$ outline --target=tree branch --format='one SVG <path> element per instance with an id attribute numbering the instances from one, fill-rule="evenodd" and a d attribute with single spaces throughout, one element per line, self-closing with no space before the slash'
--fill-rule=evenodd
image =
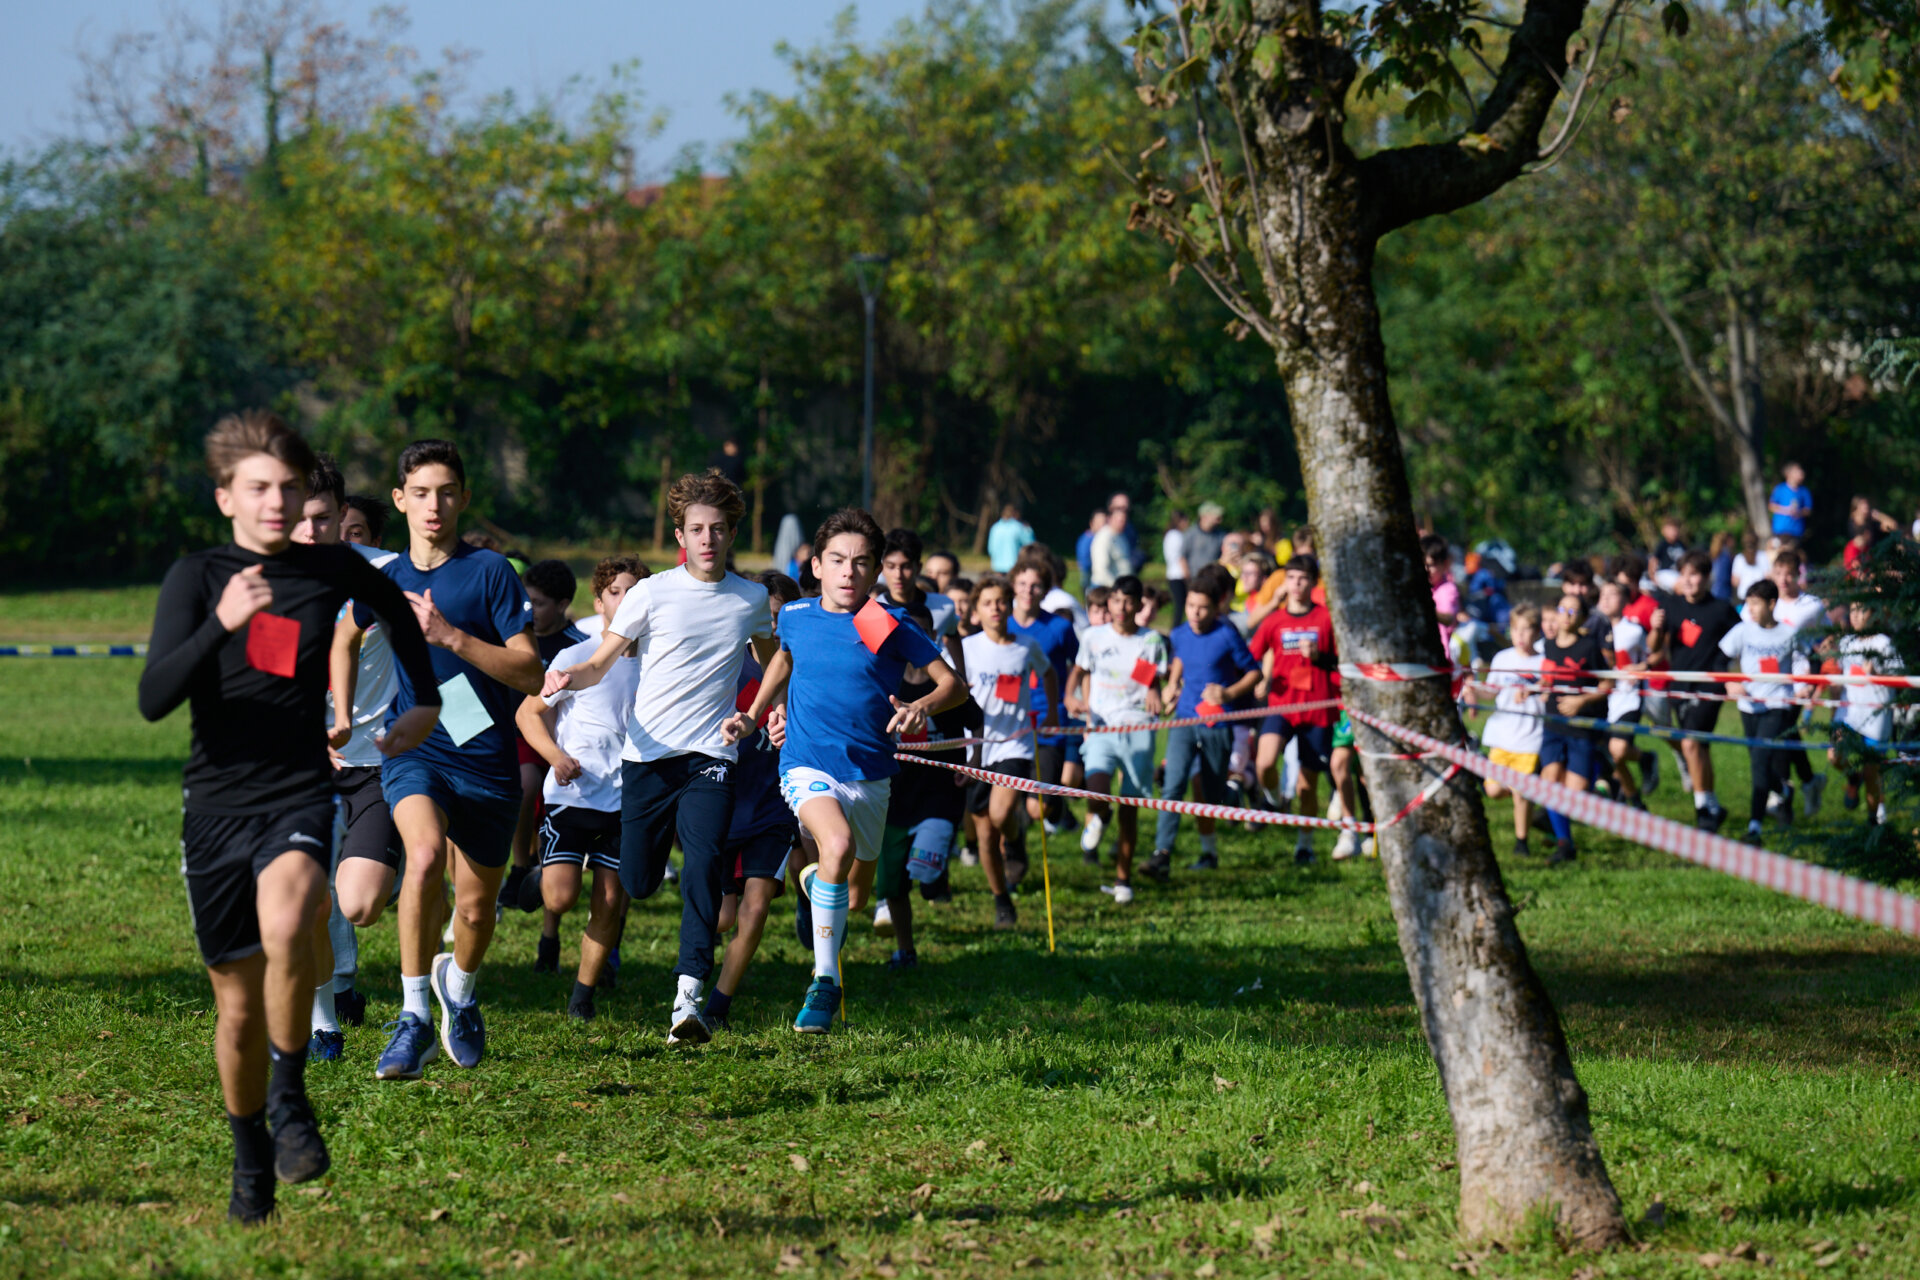
<path id="1" fill-rule="evenodd" d="M 1666 328 L 1675 344 L 1687 373 L 1717 422 L 1732 435 L 1739 436 L 1740 430 L 1732 415 L 1713 390 L 1710 381 L 1694 356 L 1690 343 L 1672 315 L 1664 300 L 1657 291 L 1649 289 L 1649 300 L 1657 316 Z"/>
<path id="2" fill-rule="evenodd" d="M 1482 145 L 1429 144 L 1389 149 L 1364 158 L 1359 165 L 1369 237 L 1374 239 L 1417 220 L 1477 203 L 1518 176 L 1540 156 L 1539 139 L 1560 90 L 1568 43 L 1581 27 L 1587 0 L 1527 0 L 1522 19 L 1507 49 L 1496 84 L 1481 105 L 1468 132 L 1484 139 Z"/>

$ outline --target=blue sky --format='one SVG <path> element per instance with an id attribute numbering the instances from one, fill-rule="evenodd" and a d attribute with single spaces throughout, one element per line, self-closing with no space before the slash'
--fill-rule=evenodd
<path id="1" fill-rule="evenodd" d="M 823 39 L 846 0 L 698 0 L 414 0 L 404 6 L 413 21 L 408 40 L 432 61 L 441 49 L 457 45 L 480 55 L 468 74 L 469 88 L 481 93 L 510 88 L 522 94 L 559 89 L 570 76 L 602 77 L 613 64 L 633 57 L 641 60 L 640 82 L 650 106 L 669 111 L 667 132 L 642 158 L 643 168 L 665 169 L 682 144 L 717 144 L 735 135 L 734 121 L 723 105 L 724 95 L 759 88 L 783 90 L 792 84 L 773 47 L 782 39 L 804 47 Z M 74 53 L 82 44 L 98 46 L 119 29 L 157 29 L 164 9 L 154 0 L 62 0 L 40 4 L 8 0 L 0 49 L 0 148 L 16 152 L 71 129 L 79 68 Z M 926 0 L 863 0 L 856 7 L 860 37 L 874 39 L 904 16 L 920 13 Z M 359 29 L 373 6 L 365 0 L 331 0 L 328 11 Z M 220 11 L 219 0 L 176 0 L 178 9 L 209 19 Z"/>

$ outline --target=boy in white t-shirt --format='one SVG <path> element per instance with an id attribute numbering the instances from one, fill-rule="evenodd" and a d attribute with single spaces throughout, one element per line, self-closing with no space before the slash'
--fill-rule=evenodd
<path id="1" fill-rule="evenodd" d="M 1781 593 L 1774 581 L 1755 582 L 1747 594 L 1741 622 L 1725 634 L 1718 647 L 1725 656 L 1738 659 L 1743 675 L 1755 676 L 1805 673 L 1809 668 L 1803 642 L 1797 636 L 1798 627 L 1776 620 L 1773 609 Z M 1735 685 L 1741 696 L 1738 704 L 1745 736 L 1760 743 L 1784 739 L 1798 717 L 1793 681 L 1749 680 Z M 1751 786 L 1749 827 L 1744 839 L 1750 845 L 1760 845 L 1770 794 L 1782 798 L 1775 813 L 1783 823 L 1791 821 L 1789 758 L 1796 749 L 1755 744 L 1749 746 Z"/>
<path id="2" fill-rule="evenodd" d="M 1648 631 L 1640 623 L 1624 615 L 1629 600 L 1624 585 L 1611 579 L 1601 585 L 1599 596 L 1599 610 L 1610 626 L 1610 660 L 1617 671 L 1645 672 L 1649 666 Z M 1613 765 L 1615 798 L 1645 812 L 1646 806 L 1641 786 L 1637 786 L 1630 766 L 1638 764 L 1646 795 L 1658 788 L 1658 751 L 1638 749 L 1634 737 L 1624 734 L 1609 735 L 1607 746 Z M 1637 725 L 1642 722 L 1642 682 L 1632 679 L 1615 679 L 1605 709 L 1609 723 L 1617 725 Z"/>
<path id="3" fill-rule="evenodd" d="M 997 740 L 981 747 L 974 761 L 976 767 L 1008 776 L 1032 779 L 1035 769 L 1031 687 L 1036 679 L 1047 694 L 1045 725 L 1056 726 L 1060 690 L 1050 661 L 1036 641 L 1012 632 L 1008 625 L 1012 613 L 1013 589 L 1010 579 L 998 574 L 981 578 L 974 592 L 974 613 L 980 630 L 962 640 L 962 656 L 969 689 L 983 716 L 982 738 Z M 995 928 L 1011 929 L 1018 921 L 1008 886 L 1003 850 L 1008 837 L 1019 835 L 1019 791 L 997 784 L 988 790 L 985 812 L 973 814 L 981 866 L 995 901 Z"/>
<path id="4" fill-rule="evenodd" d="M 587 1022 L 595 1018 L 594 994 L 611 949 L 616 946 L 629 898 L 619 881 L 621 778 L 626 719 L 640 676 L 640 660 L 628 650 L 593 687 L 526 699 L 516 713 L 516 724 L 528 744 L 549 766 L 542 790 L 545 812 L 537 834 L 538 863 L 524 878 L 518 894 L 539 899 L 544 906 L 540 950 L 557 958 L 559 919 L 577 904 L 586 868 L 593 870 L 589 917 L 581 943 L 579 968 L 567 1008 L 568 1017 Z M 593 608 L 603 622 L 614 615 L 627 592 L 649 575 L 636 556 L 603 558 L 592 577 Z M 589 638 L 557 652 L 553 665 L 567 667 L 592 657 L 601 641 Z"/>
<path id="5" fill-rule="evenodd" d="M 1513 607 L 1509 620 L 1510 647 L 1494 655 L 1484 682 L 1495 689 L 1495 709 L 1482 729 L 1481 740 L 1491 762 L 1530 776 L 1537 772 L 1543 735 L 1544 696 L 1539 679 L 1543 658 L 1534 650 L 1540 639 L 1541 612 L 1535 604 L 1523 603 Z M 1530 802 L 1516 793 L 1513 797 L 1515 857 L 1529 856 Z M 1483 785 L 1487 797 L 1497 799 L 1510 794 L 1504 785 L 1490 777 Z"/>
<path id="6" fill-rule="evenodd" d="M 1805 633 L 1801 636 L 1803 648 L 1810 649 L 1814 643 L 1812 634 L 1825 626 L 1827 605 L 1823 599 L 1802 589 L 1803 558 L 1799 551 L 1784 547 L 1774 558 L 1767 574 L 1780 594 L 1773 611 L 1776 624 L 1784 624 Z M 1826 773 L 1814 773 L 1809 752 L 1795 751 L 1789 754 L 1791 773 L 1803 783 L 1802 799 L 1805 815 L 1812 816 L 1818 812 L 1827 782 Z M 1789 727 L 1784 736 L 1795 741 L 1801 739 L 1797 727 Z M 1795 726 L 1800 718 L 1800 711 L 1796 709 Z"/>
<path id="7" fill-rule="evenodd" d="M 1091 628 L 1082 641 L 1069 674 L 1066 701 L 1069 714 L 1085 719 L 1090 726 L 1149 725 L 1162 711 L 1160 688 L 1171 663 L 1165 637 L 1137 625 L 1144 587 L 1137 577 L 1125 574 L 1113 582 L 1106 604 L 1107 624 Z M 1082 745 L 1087 790 L 1106 794 L 1117 773 L 1122 796 L 1152 796 L 1154 729 L 1143 727 L 1126 732 L 1088 733 Z M 1131 806 L 1119 807 L 1114 885 L 1105 889 L 1119 905 L 1132 902 L 1131 871 L 1137 843 L 1138 810 Z M 1099 865 L 1098 848 L 1110 806 L 1104 801 L 1089 801 L 1080 843 L 1089 863 Z"/>
<path id="8" fill-rule="evenodd" d="M 1856 785 L 1863 791 L 1871 824 L 1885 823 L 1886 816 L 1880 766 L 1884 748 L 1880 745 L 1892 739 L 1894 731 L 1893 689 L 1884 685 L 1850 683 L 1843 686 L 1843 702 L 1837 722 L 1866 740 L 1856 748 L 1862 759 L 1858 782 L 1849 778 L 1849 809 L 1860 802 L 1854 792 Z M 1905 667 L 1889 636 L 1877 630 L 1872 606 L 1859 600 L 1849 604 L 1850 633 L 1839 638 L 1838 651 L 1841 673 L 1849 676 L 1901 674 Z M 1829 762 L 1840 764 L 1837 748 L 1828 748 Z"/>
<path id="9" fill-rule="evenodd" d="M 592 687 L 633 644 L 642 663 L 622 754 L 620 878 L 624 889 L 638 901 L 659 890 L 676 834 L 684 857 L 679 886 L 683 901 L 675 995 L 667 1044 L 705 1043 L 712 1034 L 700 1015 L 704 987 L 713 970 L 718 920 L 727 875 L 723 850 L 734 806 L 733 773 L 738 747 L 723 737 L 722 724 L 734 713 L 738 680 L 749 642 L 764 666 L 776 653 L 767 589 L 726 570 L 726 562 L 745 504 L 738 487 L 716 470 L 681 477 L 668 491 L 668 510 L 687 561 L 680 567 L 648 578 L 625 595 L 591 658 L 568 669 L 557 662 L 548 670 L 542 694 Z"/>

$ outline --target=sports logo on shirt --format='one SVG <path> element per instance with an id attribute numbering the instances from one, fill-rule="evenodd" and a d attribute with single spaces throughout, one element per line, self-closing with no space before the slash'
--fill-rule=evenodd
<path id="1" fill-rule="evenodd" d="M 831 791 L 831 784 L 823 781 L 815 781 L 809 784 L 808 790 L 811 792 L 820 793 Z"/>

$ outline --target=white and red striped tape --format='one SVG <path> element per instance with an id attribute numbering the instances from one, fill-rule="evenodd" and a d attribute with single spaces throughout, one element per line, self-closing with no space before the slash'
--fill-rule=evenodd
<path id="1" fill-rule="evenodd" d="M 1329 828 L 1369 834 L 1396 824 L 1437 793 L 1442 786 L 1460 771 L 1456 764 L 1435 777 L 1424 790 L 1398 812 L 1384 821 L 1371 823 L 1348 819 L 1331 819 L 1187 801 L 1109 795 L 937 760 L 902 752 L 894 757 L 903 762 L 940 768 L 1025 793 L 1104 802 L 1220 820 L 1298 827 Z"/>
<path id="2" fill-rule="evenodd" d="M 1348 715 L 1391 738 L 1432 753 L 1484 778 L 1494 779 L 1522 797 L 1547 806 L 1581 822 L 1770 889 L 1914 937 L 1920 937 L 1920 899 L 1846 875 L 1745 844 L 1496 764 L 1474 753 L 1351 708 Z"/>
<path id="3" fill-rule="evenodd" d="M 1718 671 L 1627 671 L 1612 669 L 1597 669 L 1579 673 L 1586 678 L 1716 683 L 1766 682 L 1840 686 L 1853 685 L 1870 685 L 1895 688 L 1920 688 L 1920 676 L 1875 674 L 1815 673 L 1753 673 Z M 1471 668 L 1410 663 L 1342 663 L 1340 669 L 1343 678 L 1391 682 L 1440 676 L 1471 676 Z"/>
<path id="4" fill-rule="evenodd" d="M 1030 739 L 1036 731 L 1043 737 L 1155 731 L 1182 727 L 1209 726 L 1250 719 L 1263 719 L 1268 716 L 1341 707 L 1339 698 L 1277 707 L 1266 706 L 1185 718 L 1116 725 L 1041 726 L 1006 738 L 972 737 L 925 742 L 900 742 L 900 749 L 916 751 L 936 751 L 976 745 L 998 745 Z"/>

